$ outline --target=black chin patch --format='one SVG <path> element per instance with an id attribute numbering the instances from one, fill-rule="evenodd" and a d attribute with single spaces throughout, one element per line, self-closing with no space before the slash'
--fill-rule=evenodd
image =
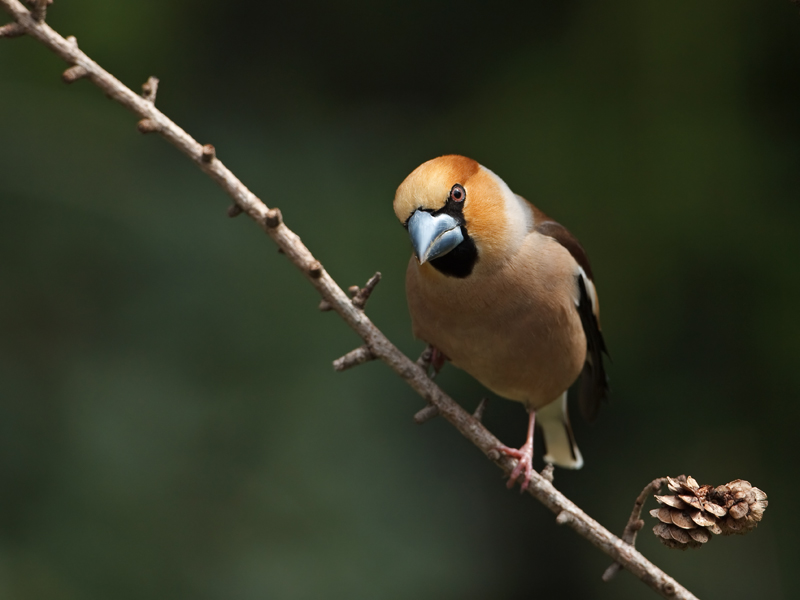
<path id="1" fill-rule="evenodd" d="M 462 226 L 461 231 L 464 239 L 461 243 L 448 253 L 429 261 L 432 266 L 445 275 L 460 278 L 464 278 L 471 274 L 478 259 L 477 249 L 473 240 L 468 235 L 465 228 Z"/>
<path id="2" fill-rule="evenodd" d="M 458 278 L 464 278 L 471 274 L 478 259 L 478 253 L 474 241 L 470 237 L 465 227 L 465 219 L 463 214 L 464 202 L 456 202 L 449 198 L 443 207 L 435 211 L 427 211 L 434 215 L 446 214 L 454 218 L 461 226 L 461 232 L 464 238 L 462 242 L 452 250 L 446 254 L 428 261 L 432 266 L 445 275 Z"/>

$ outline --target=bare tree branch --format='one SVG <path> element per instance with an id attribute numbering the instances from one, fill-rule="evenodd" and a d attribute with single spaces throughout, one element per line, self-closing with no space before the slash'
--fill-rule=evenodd
<path id="1" fill-rule="evenodd" d="M 202 170 L 218 183 L 240 209 L 247 214 L 269 235 L 279 248 L 317 290 L 325 301 L 363 340 L 365 349 L 384 362 L 464 436 L 506 473 L 510 473 L 517 461 L 498 452 L 500 441 L 475 418 L 463 409 L 427 377 L 426 370 L 408 358 L 396 348 L 334 281 L 295 233 L 284 224 L 278 210 L 269 208 L 234 176 L 208 147 L 200 144 L 157 109 L 151 100 L 133 92 L 79 49 L 75 38 L 65 39 L 43 21 L 48 0 L 35 0 L 34 12 L 29 11 L 17 0 L 0 0 L 0 5 L 17 23 L 3 28 L 6 37 L 23 32 L 44 44 L 70 65 L 64 77 L 69 82 L 85 76 L 108 96 L 135 114 L 140 120 L 137 127 L 144 132 L 157 132 L 192 160 Z M 553 487 L 552 483 L 535 472 L 527 491 L 558 516 L 557 523 L 569 526 L 664 597 L 685 600 L 696 599 L 693 595 L 628 544 L 609 532 Z"/>
<path id="2" fill-rule="evenodd" d="M 623 532 L 622 539 L 625 543 L 634 546 L 637 535 L 644 525 L 644 521 L 640 518 L 643 507 L 648 497 L 658 491 L 666 481 L 666 478 L 657 478 L 651 482 L 644 488 L 635 501 L 633 509 L 628 522 Z M 602 577 L 603 581 L 609 582 L 623 567 L 619 562 L 615 562 L 607 568 Z"/>

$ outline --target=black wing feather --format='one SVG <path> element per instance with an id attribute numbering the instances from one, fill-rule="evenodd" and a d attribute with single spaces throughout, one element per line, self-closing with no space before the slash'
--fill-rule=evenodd
<path id="1" fill-rule="evenodd" d="M 580 295 L 578 310 L 587 341 L 587 355 L 580 379 L 578 394 L 580 408 L 584 418 L 592 423 L 597 417 L 601 404 L 607 400 L 609 386 L 603 363 L 603 353 L 608 354 L 602 334 L 587 290 L 586 283 L 582 275 L 578 275 L 578 283 Z"/>
<path id="2" fill-rule="evenodd" d="M 587 289 L 583 275 L 577 275 L 580 294 L 578 310 L 587 341 L 587 354 L 578 389 L 579 404 L 584 417 L 591 422 L 596 419 L 601 405 L 607 399 L 609 388 L 603 362 L 603 353 L 608 354 L 605 344 Z M 583 270 L 589 280 L 593 280 L 592 270 L 585 252 L 578 240 L 564 227 L 532 205 L 534 216 L 534 228 L 538 233 L 552 238 L 564 247 Z"/>

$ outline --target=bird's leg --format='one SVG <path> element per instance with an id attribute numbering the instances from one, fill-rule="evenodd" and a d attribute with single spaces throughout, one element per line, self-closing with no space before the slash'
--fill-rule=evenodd
<path id="1" fill-rule="evenodd" d="M 532 477 L 533 441 L 536 411 L 530 409 L 527 437 L 526 441 L 522 447 L 518 449 L 510 448 L 504 445 L 499 446 L 498 450 L 504 454 L 518 459 L 518 463 L 510 475 L 507 486 L 510 489 L 514 486 L 520 476 L 524 474 L 524 478 L 521 484 L 521 492 L 526 489 Z"/>
<path id="2" fill-rule="evenodd" d="M 435 377 L 441 370 L 444 366 L 445 362 L 449 360 L 447 356 L 438 349 L 432 346 L 431 364 L 433 371 L 433 377 Z"/>

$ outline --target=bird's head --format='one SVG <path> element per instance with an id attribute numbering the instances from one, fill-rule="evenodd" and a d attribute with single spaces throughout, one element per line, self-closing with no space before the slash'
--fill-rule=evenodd
<path id="1" fill-rule="evenodd" d="M 526 202 L 513 194 L 505 183 L 493 173 L 470 158 L 456 155 L 447 155 L 430 160 L 417 167 L 398 187 L 394 201 L 395 214 L 408 230 L 415 255 L 421 265 L 428 263 L 447 276 L 467 277 L 479 261 L 491 262 L 509 257 L 520 244 L 532 221 L 532 215 Z"/>

